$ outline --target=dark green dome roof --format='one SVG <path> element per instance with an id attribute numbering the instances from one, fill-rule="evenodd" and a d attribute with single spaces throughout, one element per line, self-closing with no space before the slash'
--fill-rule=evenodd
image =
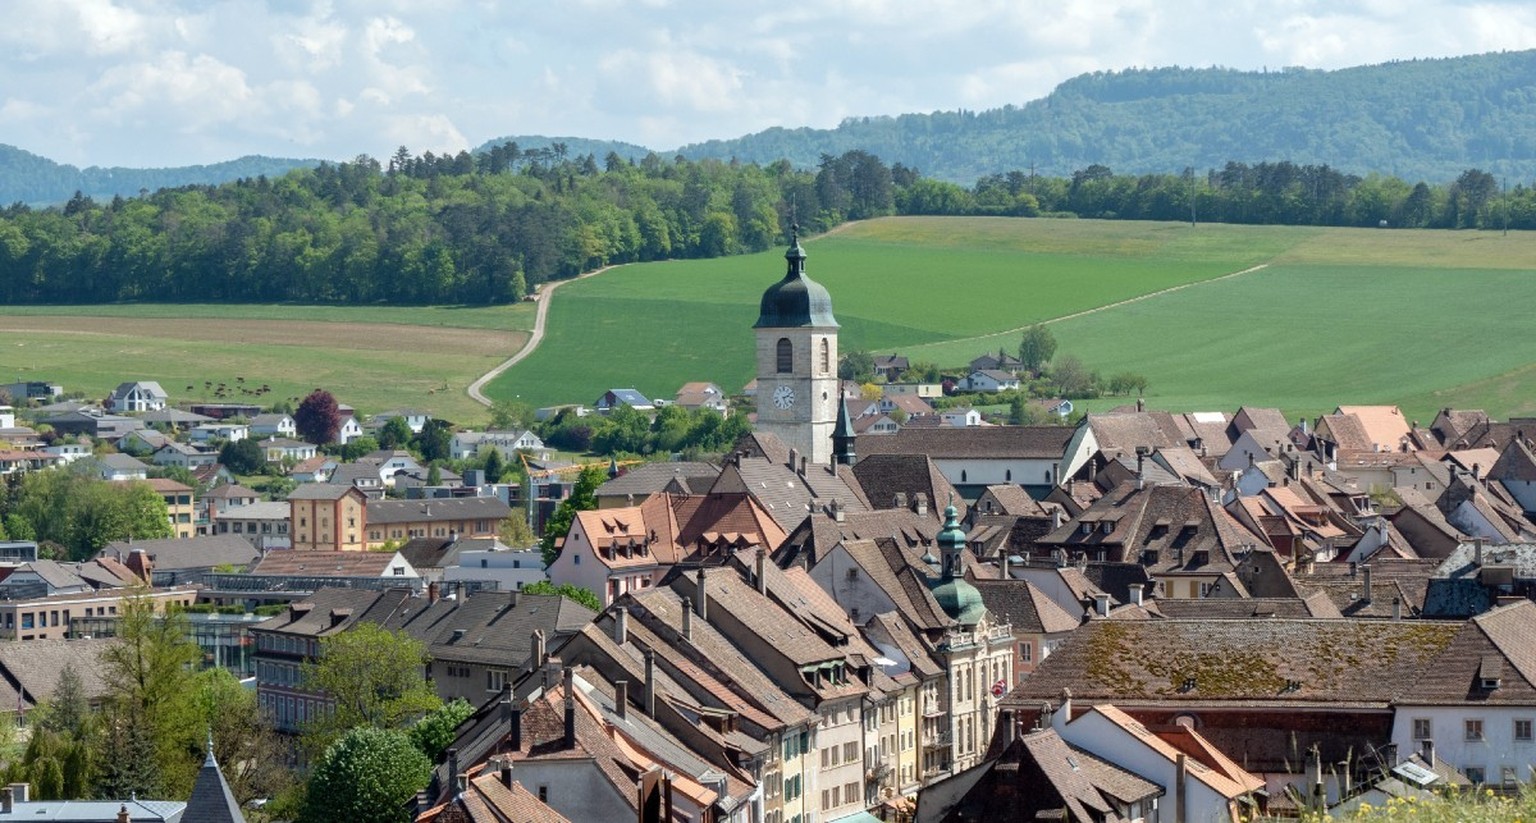
<path id="1" fill-rule="evenodd" d="M 976 625 L 987 612 L 979 591 L 964 578 L 961 554 L 965 545 L 965 533 L 959 526 L 957 509 L 952 503 L 945 508 L 945 524 L 935 541 L 945 556 L 944 576 L 928 584 L 932 594 L 938 604 L 948 616 L 963 625 Z"/>
<path id="2" fill-rule="evenodd" d="M 753 328 L 839 327 L 833 315 L 830 295 L 825 287 L 806 276 L 804 270 L 805 252 L 798 242 L 797 230 L 790 248 L 786 251 L 787 271 L 786 276 L 764 292 L 760 306 L 760 315 Z"/>
<path id="3" fill-rule="evenodd" d="M 935 600 L 947 615 L 962 625 L 975 626 L 987 612 L 979 591 L 962 577 L 947 577 L 930 584 L 931 592 Z"/>

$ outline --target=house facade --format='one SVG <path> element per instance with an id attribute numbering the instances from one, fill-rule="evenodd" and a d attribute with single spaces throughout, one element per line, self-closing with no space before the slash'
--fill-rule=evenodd
<path id="1" fill-rule="evenodd" d="M 362 551 L 366 549 L 367 519 L 366 496 L 355 488 L 328 484 L 305 484 L 298 487 L 289 495 L 290 513 L 289 532 L 292 537 L 292 548 L 301 551 Z"/>

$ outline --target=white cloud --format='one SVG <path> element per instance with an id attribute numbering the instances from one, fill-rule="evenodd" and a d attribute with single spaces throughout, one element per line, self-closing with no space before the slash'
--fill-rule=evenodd
<path id="1" fill-rule="evenodd" d="M 1253 68 L 1298 64 L 1327 68 L 1393 59 L 1536 47 L 1536 8 L 1515 0 L 1002 0 L 836 0 L 790 5 L 764 0 L 594 0 L 526 7 L 488 0 L 271 0 L 6 0 L 0 43 L 0 140 L 77 165 L 159 165 L 214 161 L 245 153 L 316 155 L 340 159 L 364 152 L 382 156 L 403 142 L 414 151 L 452 151 L 503 135 L 534 133 L 619 138 L 669 150 L 687 142 L 738 135 L 772 125 L 834 126 L 842 117 L 1022 104 L 1080 72 L 1172 64 Z"/>

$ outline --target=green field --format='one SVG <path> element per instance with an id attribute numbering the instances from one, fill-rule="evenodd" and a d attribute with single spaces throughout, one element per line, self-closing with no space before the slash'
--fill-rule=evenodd
<path id="1" fill-rule="evenodd" d="M 424 308 L 258 305 L 147 305 L 8 307 L 0 311 L 0 382 L 29 379 L 49 380 L 101 399 L 120 381 L 142 379 L 160 381 L 175 402 L 216 399 L 217 383 L 227 384 L 224 400 L 267 404 L 301 396 L 321 386 L 365 413 L 400 407 L 417 407 L 455 421 L 482 423 L 487 412 L 464 393 L 469 383 L 523 345 L 535 314 L 532 304 L 489 308 Z M 244 393 L 264 384 L 272 390 L 260 396 Z"/>
<path id="2" fill-rule="evenodd" d="M 844 347 L 905 354 L 945 365 L 960 365 L 984 351 L 1016 347 L 1019 326 L 1050 320 L 1064 354 L 1074 354 L 1105 374 L 1133 370 L 1150 378 L 1149 400 L 1156 408 L 1230 410 L 1243 403 L 1279 406 L 1294 415 L 1323 412 L 1340 403 L 1399 403 L 1409 415 L 1426 420 L 1444 404 L 1486 408 L 1497 416 L 1536 411 L 1536 354 L 1524 348 L 1536 326 L 1526 307 L 1536 302 L 1536 235 L 1366 230 L 1055 220 L 903 218 L 865 222 L 806 243 L 809 274 L 830 288 Z M 535 403 L 590 402 L 606 388 L 632 386 L 651 396 L 669 396 L 686 380 L 713 380 L 733 392 L 752 376 L 752 331 L 758 297 L 784 270 L 780 251 L 735 258 L 628 266 L 560 288 L 550 309 L 550 328 L 541 349 L 490 387 L 491 394 Z M 1067 320 L 1054 319 L 1149 294 L 1154 296 Z M 1123 398 L 1093 402 L 1095 408 L 1126 402 Z M 1262 263 L 1262 270 L 1222 279 Z"/>
<path id="3" fill-rule="evenodd" d="M 1498 417 L 1536 412 L 1536 319 L 1526 307 L 1536 304 L 1536 234 L 1364 230 L 1022 219 L 894 218 L 860 223 L 806 242 L 809 272 L 831 290 L 845 349 L 862 348 L 958 366 L 984 351 L 1016 347 L 1019 327 L 1048 321 L 1061 344 L 1057 355 L 1073 354 L 1104 374 L 1131 370 L 1148 376 L 1153 407 L 1229 411 L 1243 403 L 1280 406 L 1293 416 L 1327 411 L 1339 403 L 1396 403 L 1422 421 L 1444 405 L 1485 408 Z M 491 308 L 171 305 L 8 307 L 0 310 L 0 380 L 47 379 L 98 398 L 124 379 L 158 379 L 176 400 L 215 400 L 205 383 L 227 383 L 229 400 L 244 400 L 235 387 L 270 384 L 265 404 L 325 387 L 364 412 L 411 405 L 466 424 L 484 422 L 485 412 L 465 395 L 467 384 L 521 347 L 534 320 L 533 304 Z M 591 402 L 606 388 L 632 386 L 651 396 L 669 396 L 686 380 L 711 380 L 734 392 L 752 376 L 752 330 L 760 293 L 784 273 L 782 250 L 742 257 L 625 266 L 561 286 L 551 302 L 548 334 L 538 350 L 488 388 L 489 395 L 532 403 Z M 1110 397 L 1085 404 L 1100 409 L 1127 401 Z"/>

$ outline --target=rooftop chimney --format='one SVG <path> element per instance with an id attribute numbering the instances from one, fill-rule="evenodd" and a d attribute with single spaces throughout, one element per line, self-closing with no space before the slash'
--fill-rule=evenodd
<path id="1" fill-rule="evenodd" d="M 613 639 L 616 644 L 622 646 L 627 642 L 627 607 L 616 607 L 614 614 L 614 620 Z"/>
<path id="2" fill-rule="evenodd" d="M 627 680 L 621 679 L 614 681 L 615 693 L 615 710 L 617 715 L 621 720 L 626 718 L 627 714 L 628 684 Z"/>
<path id="3" fill-rule="evenodd" d="M 1363 579 L 1363 591 L 1362 600 L 1367 603 L 1372 602 L 1372 587 L 1371 568 L 1370 564 L 1364 564 L 1361 571 Z"/>
<path id="4" fill-rule="evenodd" d="M 1005 545 L 999 553 L 1000 575 L 1000 579 L 1006 580 L 1009 579 L 1009 559 L 1008 550 Z"/>
<path id="5" fill-rule="evenodd" d="M 648 716 L 654 717 L 655 709 L 655 696 L 654 651 L 647 648 L 645 655 L 644 713 Z"/>
<path id="6" fill-rule="evenodd" d="M 435 582 L 429 582 L 427 589 L 427 594 L 429 605 L 437 602 L 440 595 L 439 583 Z"/>
<path id="7" fill-rule="evenodd" d="M 765 547 L 759 547 L 755 557 L 755 569 L 756 583 L 759 593 L 766 594 L 766 576 L 767 554 Z"/>
<path id="8" fill-rule="evenodd" d="M 564 722 L 564 743 L 566 748 L 575 748 L 575 724 L 574 669 L 566 668 L 563 672 Z"/>
<path id="9" fill-rule="evenodd" d="M 690 597 L 684 596 L 681 601 L 682 617 L 682 635 L 684 639 L 691 641 L 692 637 L 693 604 Z"/>
<path id="10" fill-rule="evenodd" d="M 532 650 L 533 664 L 535 668 L 541 668 L 545 665 L 548 656 L 546 647 L 545 636 L 542 630 L 536 628 L 532 633 Z"/>
<path id="11" fill-rule="evenodd" d="M 1095 612 L 1102 617 L 1107 617 L 1110 609 L 1109 604 L 1109 594 L 1100 592 L 1093 595 L 1095 607 Z"/>
<path id="12" fill-rule="evenodd" d="M 793 471 L 797 469 L 800 457 L 798 449 L 792 448 L 789 451 L 788 464 L 788 468 Z"/>
<path id="13" fill-rule="evenodd" d="M 1392 603 L 1392 620 L 1402 620 L 1402 605 L 1400 597 L 1394 597 Z"/>
<path id="14" fill-rule="evenodd" d="M 705 571 L 703 567 L 699 567 L 696 571 L 695 575 L 696 579 L 696 599 L 694 605 L 696 611 L 700 618 L 707 621 L 707 592 L 705 586 Z"/>
<path id="15" fill-rule="evenodd" d="M 502 758 L 499 765 L 499 772 L 502 785 L 506 788 L 511 789 L 513 780 L 513 763 L 511 758 Z"/>
<path id="16" fill-rule="evenodd" d="M 1128 588 L 1129 592 L 1130 600 L 1133 605 L 1139 606 L 1143 606 L 1143 584 L 1129 584 Z"/>
<path id="17" fill-rule="evenodd" d="M 450 747 L 447 751 L 447 763 L 448 767 L 450 784 L 454 787 L 455 792 L 459 791 L 463 789 L 461 782 L 459 766 L 459 750 L 455 747 Z"/>
<path id="18" fill-rule="evenodd" d="M 120 808 L 115 819 L 116 823 L 131 823 L 131 816 L 125 805 L 127 804 L 120 804 Z"/>
<path id="19" fill-rule="evenodd" d="M 806 475 L 808 464 L 808 458 L 801 455 L 798 466 L 798 474 L 803 477 Z"/>

